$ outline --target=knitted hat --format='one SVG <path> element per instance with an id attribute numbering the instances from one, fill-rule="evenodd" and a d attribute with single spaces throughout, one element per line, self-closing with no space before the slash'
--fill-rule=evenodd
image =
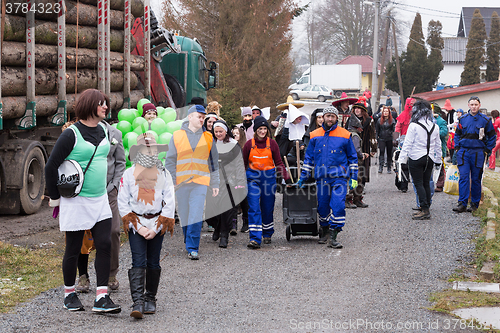
<path id="1" fill-rule="evenodd" d="M 241 117 L 244 117 L 246 115 L 252 115 L 252 109 L 249 107 L 241 107 Z"/>
<path id="2" fill-rule="evenodd" d="M 206 114 L 205 108 L 201 105 L 197 104 L 195 105 L 194 105 L 189 108 L 187 113 L 188 115 L 192 113 L 197 112 L 204 114 Z"/>
<path id="3" fill-rule="evenodd" d="M 155 106 L 151 103 L 147 103 L 143 105 L 143 110 L 142 117 L 144 117 L 149 111 L 153 111 L 157 114 L 158 114 Z"/>
<path id="4" fill-rule="evenodd" d="M 337 108 L 333 106 L 327 106 L 327 107 L 323 109 L 323 114 L 325 115 L 329 113 L 333 113 L 334 114 L 338 117 L 338 113 L 339 113 Z"/>
<path id="5" fill-rule="evenodd" d="M 268 130 L 270 130 L 269 125 L 267 121 L 264 117 L 261 116 L 257 116 L 254 120 L 254 127 L 253 125 L 254 132 L 256 132 L 258 128 L 264 126 L 268 128 Z"/>

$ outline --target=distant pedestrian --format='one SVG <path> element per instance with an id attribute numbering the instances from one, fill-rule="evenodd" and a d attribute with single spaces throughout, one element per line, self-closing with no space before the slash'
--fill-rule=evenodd
<path id="1" fill-rule="evenodd" d="M 497 110 L 492 110 L 491 113 L 493 125 L 495 131 L 497 136 L 496 144 L 492 151 L 489 161 L 489 169 L 494 170 L 495 170 L 496 158 L 496 153 L 500 147 L 500 118 L 499 111 Z"/>
<path id="2" fill-rule="evenodd" d="M 394 104 L 393 103 L 392 99 L 390 95 L 388 95 L 386 101 L 385 105 L 390 107 Z"/>
<path id="3" fill-rule="evenodd" d="M 495 130 L 491 121 L 488 117 L 480 112 L 480 99 L 476 96 L 471 96 L 468 102 L 469 112 L 459 118 L 455 136 L 455 145 L 457 161 L 460 176 L 459 185 L 459 197 L 457 206 L 452 210 L 459 213 L 467 211 L 477 211 L 481 197 L 483 167 L 486 156 L 490 154 L 496 143 L 496 135 Z M 469 193 L 471 201 L 470 208 L 466 209 L 469 199 Z"/>
<path id="4" fill-rule="evenodd" d="M 393 144 L 394 140 L 393 136 L 395 129 L 395 125 L 396 123 L 391 114 L 390 107 L 384 106 L 381 112 L 382 114 L 380 118 L 378 118 L 376 125 L 376 129 L 379 152 L 379 166 L 378 173 L 383 173 L 384 161 L 387 166 L 387 172 L 391 174 L 392 162 L 392 158 Z M 387 157 L 385 162 L 385 155 Z"/>

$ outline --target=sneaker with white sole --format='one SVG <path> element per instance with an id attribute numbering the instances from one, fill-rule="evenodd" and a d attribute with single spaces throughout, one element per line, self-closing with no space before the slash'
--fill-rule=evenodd
<path id="1" fill-rule="evenodd" d="M 64 308 L 70 311 L 83 311 L 85 310 L 76 293 L 75 291 L 64 298 Z"/>
<path id="2" fill-rule="evenodd" d="M 100 313 L 117 313 L 121 312 L 121 307 L 113 302 L 110 298 L 109 295 L 105 295 L 105 296 L 100 298 L 99 300 L 94 302 L 94 306 L 92 309 L 92 311 Z"/>
<path id="3" fill-rule="evenodd" d="M 188 258 L 192 260 L 199 260 L 198 252 L 193 251 L 189 253 L 188 254 Z"/>

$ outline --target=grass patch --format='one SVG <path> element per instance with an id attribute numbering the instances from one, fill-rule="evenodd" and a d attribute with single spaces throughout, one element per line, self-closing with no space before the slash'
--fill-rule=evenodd
<path id="1" fill-rule="evenodd" d="M 482 307 L 491 307 L 500 305 L 500 294 L 471 291 L 447 290 L 444 291 L 432 293 L 429 300 L 434 303 L 430 310 L 448 313 L 459 308 Z"/>
<path id="2" fill-rule="evenodd" d="M 33 249 L 13 246 L 7 243 L 0 242 L 0 312 L 7 312 L 20 302 L 23 302 L 47 290 L 61 285 L 62 280 L 62 272 L 61 267 L 63 251 L 59 246 L 40 249 Z"/>

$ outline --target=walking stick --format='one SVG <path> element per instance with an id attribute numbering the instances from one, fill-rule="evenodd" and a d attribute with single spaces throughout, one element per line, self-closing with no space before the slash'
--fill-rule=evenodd
<path id="1" fill-rule="evenodd" d="M 290 169 L 289 164 L 285 155 L 283 158 L 284 159 L 287 171 L 289 174 L 290 178 L 293 184 L 294 183 L 295 183 L 292 176 Z"/>
<path id="2" fill-rule="evenodd" d="M 301 171 L 300 160 L 300 147 L 299 142 L 300 141 L 296 140 L 296 149 L 297 167 L 299 178 L 300 178 Z"/>

